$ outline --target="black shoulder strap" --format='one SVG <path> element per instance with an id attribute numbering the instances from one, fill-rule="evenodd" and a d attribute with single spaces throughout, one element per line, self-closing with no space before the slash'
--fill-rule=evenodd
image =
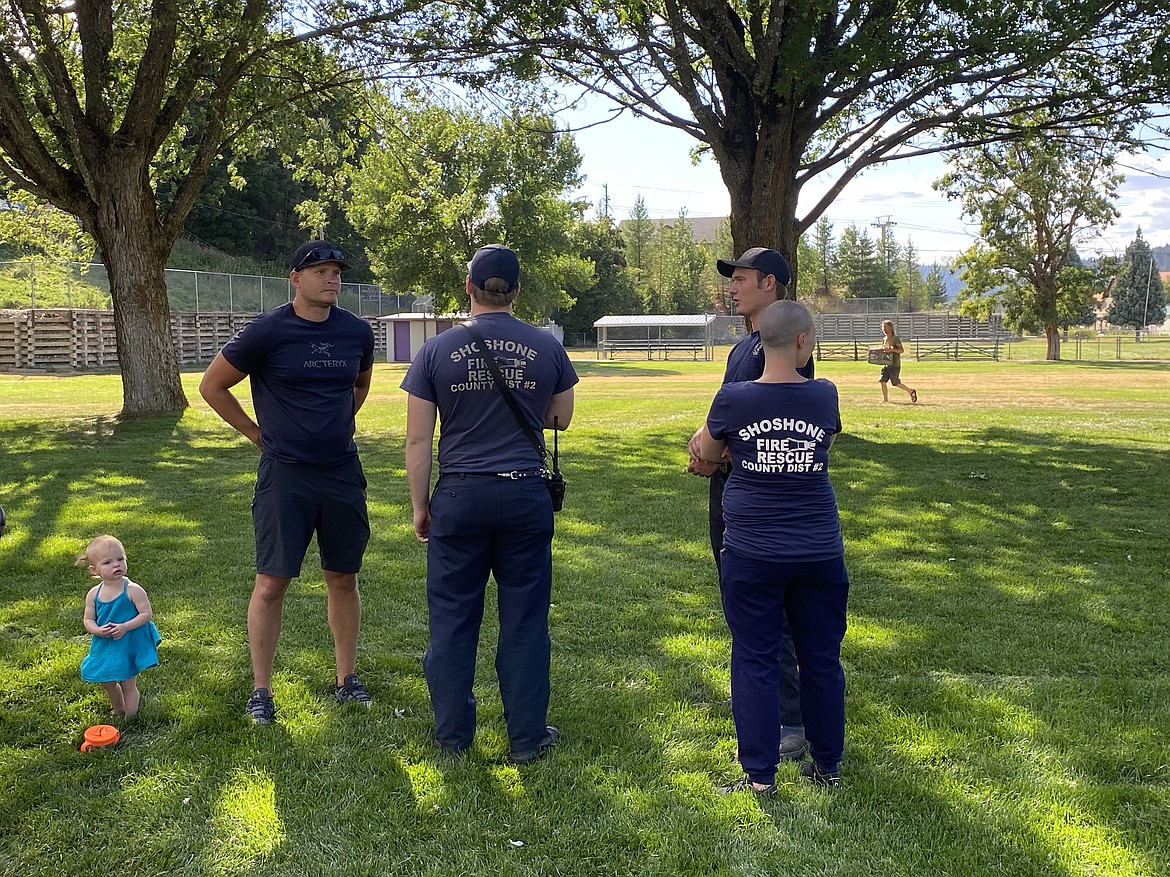
<path id="1" fill-rule="evenodd" d="M 544 443 L 537 438 L 535 431 L 526 419 L 501 372 L 493 354 L 480 331 L 472 319 L 463 324 L 473 337 L 482 353 L 493 376 L 495 384 L 508 405 L 516 420 L 530 442 L 540 455 L 543 467 L 547 465 L 546 449 Z M 558 471 L 557 449 L 554 449 L 553 464 L 553 472 Z"/>

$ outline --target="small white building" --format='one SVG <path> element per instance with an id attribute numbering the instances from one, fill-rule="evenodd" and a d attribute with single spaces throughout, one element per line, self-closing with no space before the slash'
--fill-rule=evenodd
<path id="1" fill-rule="evenodd" d="M 378 320 L 388 323 L 386 345 L 388 362 L 412 362 L 425 341 L 468 320 L 471 315 L 464 313 L 438 316 L 428 312 L 407 312 L 379 317 Z M 547 319 L 535 326 L 551 333 L 563 345 L 563 328 Z"/>
<path id="2" fill-rule="evenodd" d="M 466 319 L 466 315 L 437 315 L 427 312 L 407 312 L 378 317 L 378 319 L 387 323 L 387 362 L 411 362 L 426 340 L 461 323 Z"/>

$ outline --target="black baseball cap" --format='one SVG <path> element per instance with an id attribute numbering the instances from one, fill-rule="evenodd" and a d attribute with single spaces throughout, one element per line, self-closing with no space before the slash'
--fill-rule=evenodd
<path id="1" fill-rule="evenodd" d="M 348 260 L 343 252 L 334 244 L 325 240 L 313 240 L 303 244 L 296 249 L 291 256 L 289 264 L 292 271 L 299 271 L 322 263 L 333 262 L 338 263 L 342 271 L 349 270 L 354 266 Z"/>
<path id="2" fill-rule="evenodd" d="M 479 248 L 469 263 L 469 276 L 473 285 L 478 289 L 483 290 L 487 280 L 494 278 L 503 279 L 507 284 L 509 292 L 515 291 L 519 282 L 520 266 L 517 254 L 503 244 L 492 244 Z"/>
<path id="3" fill-rule="evenodd" d="M 717 268 L 720 274 L 725 277 L 731 277 L 735 268 L 750 268 L 755 269 L 766 275 L 774 275 L 778 283 L 786 285 L 791 281 L 790 269 L 784 257 L 778 252 L 772 249 L 761 247 L 748 249 L 738 260 L 717 260 Z"/>

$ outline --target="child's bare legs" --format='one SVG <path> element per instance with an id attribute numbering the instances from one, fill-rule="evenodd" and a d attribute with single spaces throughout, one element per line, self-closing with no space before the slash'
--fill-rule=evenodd
<path id="1" fill-rule="evenodd" d="M 104 682 L 100 684 L 105 690 L 109 698 L 113 714 L 116 715 L 122 715 L 126 713 L 126 705 L 122 687 L 123 683 L 117 682 Z M 135 705 L 137 708 L 137 701 Z"/>
<path id="2" fill-rule="evenodd" d="M 910 387 L 899 381 L 893 385 L 904 391 L 910 396 L 912 402 L 917 402 L 917 394 L 915 389 Z M 883 383 L 883 393 L 887 392 L 886 391 L 885 385 Z"/>
<path id="3" fill-rule="evenodd" d="M 880 381 L 880 385 L 882 393 L 883 398 L 883 402 L 888 402 L 888 389 L 886 381 Z"/>
<path id="4" fill-rule="evenodd" d="M 130 679 L 122 681 L 120 685 L 125 708 L 124 712 L 128 718 L 136 715 L 140 706 L 141 695 L 136 684 L 136 677 L 131 677 Z"/>

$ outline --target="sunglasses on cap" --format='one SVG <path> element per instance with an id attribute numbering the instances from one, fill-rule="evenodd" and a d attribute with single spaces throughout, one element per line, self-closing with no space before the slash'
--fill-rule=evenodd
<path id="1" fill-rule="evenodd" d="M 315 264 L 327 262 L 336 262 L 343 265 L 348 264 L 344 253 L 337 249 L 326 247 L 318 247 L 308 251 L 293 269 L 295 271 L 299 271 L 308 264 Z"/>

